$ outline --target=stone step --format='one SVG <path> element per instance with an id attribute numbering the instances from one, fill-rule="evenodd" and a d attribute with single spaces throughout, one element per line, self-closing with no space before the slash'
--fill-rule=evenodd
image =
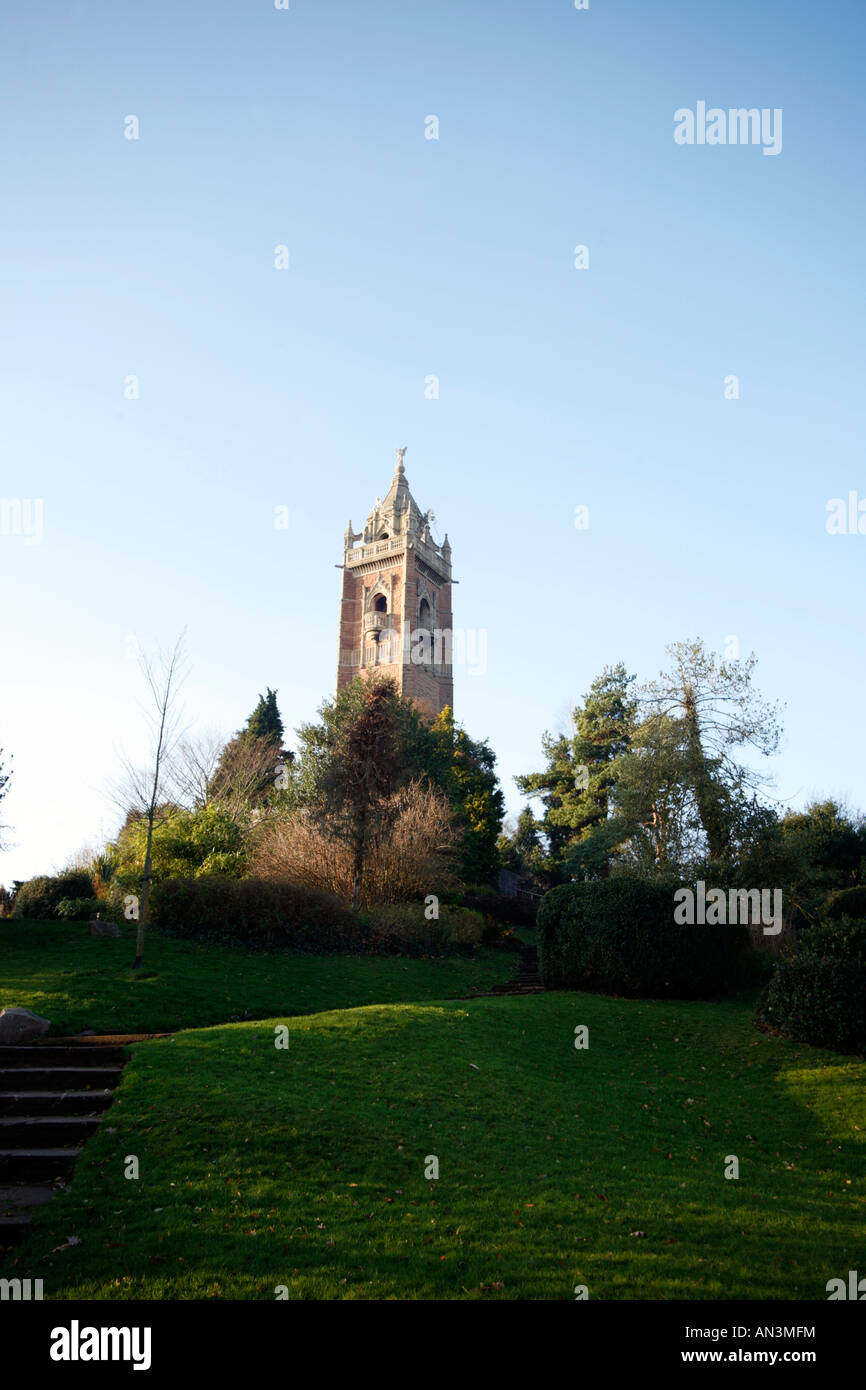
<path id="1" fill-rule="evenodd" d="M 0 1148 L 5 1150 L 46 1146 L 56 1146 L 62 1144 L 77 1145 L 84 1142 L 98 1130 L 102 1119 L 91 1116 L 53 1116 L 31 1115 L 32 1116 L 0 1117 Z"/>
<path id="2" fill-rule="evenodd" d="M 19 1243 L 24 1238 L 28 1231 L 31 1223 L 29 1212 L 23 1211 L 13 1216 L 0 1216 L 0 1250 L 7 1249 Z"/>
<path id="3" fill-rule="evenodd" d="M 30 1183 L 40 1180 L 70 1176 L 79 1152 L 74 1147 L 58 1147 L 60 1148 L 0 1149 L 0 1177 L 4 1182 L 25 1181 Z"/>
<path id="4" fill-rule="evenodd" d="M 88 1115 L 107 1109 L 112 1100 L 112 1091 L 108 1089 L 86 1091 L 72 1090 L 62 1091 L 36 1090 L 0 1092 L 0 1115 L 10 1117 L 52 1113 L 65 1116 Z"/>
<path id="5" fill-rule="evenodd" d="M 55 1045 L 55 1044 L 31 1044 L 0 1047 L 0 1067 L 34 1066 L 41 1067 L 49 1065 L 98 1067 L 110 1064 L 122 1064 L 127 1060 L 125 1050 L 118 1046 L 99 1046 L 84 1044 Z"/>
<path id="6" fill-rule="evenodd" d="M 39 1185 L 22 1183 L 16 1183 L 11 1185 L 0 1185 L 0 1216 L 14 1216 L 19 1215 L 41 1205 L 55 1196 L 58 1188 L 44 1183 Z"/>
<path id="7" fill-rule="evenodd" d="M 10 1068 L 0 1065 L 0 1104 L 2 1104 L 2 1093 L 24 1089 L 42 1089 L 55 1091 L 60 1087 L 72 1089 L 102 1089 L 117 1086 L 122 1070 L 121 1066 L 30 1067 L 26 1066 Z"/>

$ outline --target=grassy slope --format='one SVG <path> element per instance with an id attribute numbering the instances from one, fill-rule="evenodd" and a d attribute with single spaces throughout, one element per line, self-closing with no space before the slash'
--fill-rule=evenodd
<path id="1" fill-rule="evenodd" d="M 294 1018 L 287 1052 L 275 1050 L 273 1024 L 256 1022 L 187 1033 L 137 1046 L 103 1130 L 84 1150 L 71 1189 L 40 1211 L 35 1232 L 2 1272 L 44 1278 L 46 1298 L 272 1298 L 283 1283 L 292 1298 L 573 1298 L 574 1284 L 587 1284 L 591 1298 L 825 1299 L 825 1281 L 862 1267 L 864 1140 L 866 1127 L 865 1064 L 759 1034 L 752 1028 L 750 1005 L 627 1001 L 577 994 L 373 1007 Z M 142 1162 L 139 1181 L 123 1179 L 123 1161 L 131 1153 Z M 575 1051 L 572 1032 L 579 1023 L 589 1025 L 590 1049 Z M 729 1153 L 740 1158 L 739 1181 L 722 1176 Z M 437 1184 L 424 1179 L 425 1156 L 441 1162 Z M 74 1234 L 81 1245 L 50 1254 Z"/>
<path id="2" fill-rule="evenodd" d="M 133 974 L 134 939 L 92 939 L 83 924 L 0 921 L 0 1006 L 25 1005 L 51 1020 L 54 1036 L 90 1028 L 98 1032 L 164 1031 L 225 1022 L 231 1015 L 259 1017 L 409 1000 L 440 999 L 486 990 L 513 974 L 517 957 L 501 950 L 485 949 L 475 958 L 409 959 L 377 957 L 313 957 L 284 952 L 265 954 L 211 947 L 151 936 L 145 947 L 146 978 Z"/>

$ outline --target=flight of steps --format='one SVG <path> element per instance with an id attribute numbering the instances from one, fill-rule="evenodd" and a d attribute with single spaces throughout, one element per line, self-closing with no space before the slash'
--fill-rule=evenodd
<path id="1" fill-rule="evenodd" d="M 109 1106 L 127 1056 L 124 1047 L 69 1040 L 0 1047 L 0 1252 L 22 1239 L 30 1222 L 30 1211 L 54 1195 L 69 1179 L 82 1144 L 100 1127 L 102 1113 Z"/>
<path id="2" fill-rule="evenodd" d="M 535 945 L 526 945 L 521 948 L 521 963 L 517 973 L 509 982 L 492 986 L 490 994 L 503 995 L 513 995 L 534 994 L 543 992 L 543 986 L 539 972 L 537 948 Z"/>

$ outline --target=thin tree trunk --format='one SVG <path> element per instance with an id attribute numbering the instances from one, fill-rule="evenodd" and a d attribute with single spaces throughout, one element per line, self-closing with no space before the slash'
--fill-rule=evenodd
<path id="1" fill-rule="evenodd" d="M 136 943 L 136 957 L 133 968 L 140 968 L 142 964 L 145 936 L 148 923 L 152 857 L 152 843 L 154 808 L 149 811 L 145 859 L 142 883 L 142 888 L 139 906 Z"/>

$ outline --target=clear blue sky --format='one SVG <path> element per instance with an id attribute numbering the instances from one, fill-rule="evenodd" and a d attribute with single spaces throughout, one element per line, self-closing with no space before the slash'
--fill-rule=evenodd
<path id="1" fill-rule="evenodd" d="M 3 663 L 0 744 L 15 755 L 14 787 L 2 808 L 15 846 L 0 857 L 0 881 L 49 870 L 117 823 L 104 791 L 121 751 L 142 751 L 141 681 L 126 639 L 169 645 L 186 625 L 191 666 L 184 702 L 190 728 L 237 729 L 269 684 L 291 730 L 334 691 L 341 537 L 389 487 L 396 446 L 408 445 L 406 473 L 420 507 L 432 507 L 453 545 L 456 625 L 487 632 L 487 671 L 456 674 L 455 712 L 474 736 L 491 738 L 512 811 L 521 804 L 511 778 L 539 765 L 541 733 L 557 725 L 605 664 L 620 659 L 643 677 L 658 672 L 667 642 L 700 634 L 717 649 L 731 636 L 758 654 L 761 689 L 787 704 L 777 795 L 796 805 L 821 792 L 864 803 L 864 536 L 826 533 L 827 500 L 865 489 L 863 343 L 865 8 L 858 2 L 593 0 L 583 13 L 568 0 L 294 1 L 286 13 L 265 0 L 25 5 L 17 0 L 0 20 L 2 391 L 3 444 L 0 497 L 44 501 L 43 541 L 0 535 Z M 783 109 L 783 152 L 674 144 L 674 111 L 698 103 Z M 589 270 L 573 268 L 574 245 L 590 247 Z M 724 399 L 726 375 L 740 377 L 740 400 Z M 290 269 L 273 268 L 276 245 L 289 246 Z M 126 116 L 139 117 L 140 140 L 124 139 Z M 139 377 L 140 400 L 124 399 L 124 379 Z M 439 141 L 424 139 L 426 116 L 439 117 Z M 289 507 L 289 530 L 273 528 L 277 505 Z M 577 505 L 589 506 L 589 530 L 574 529 Z M 440 378 L 439 400 L 423 395 L 428 374 Z"/>

